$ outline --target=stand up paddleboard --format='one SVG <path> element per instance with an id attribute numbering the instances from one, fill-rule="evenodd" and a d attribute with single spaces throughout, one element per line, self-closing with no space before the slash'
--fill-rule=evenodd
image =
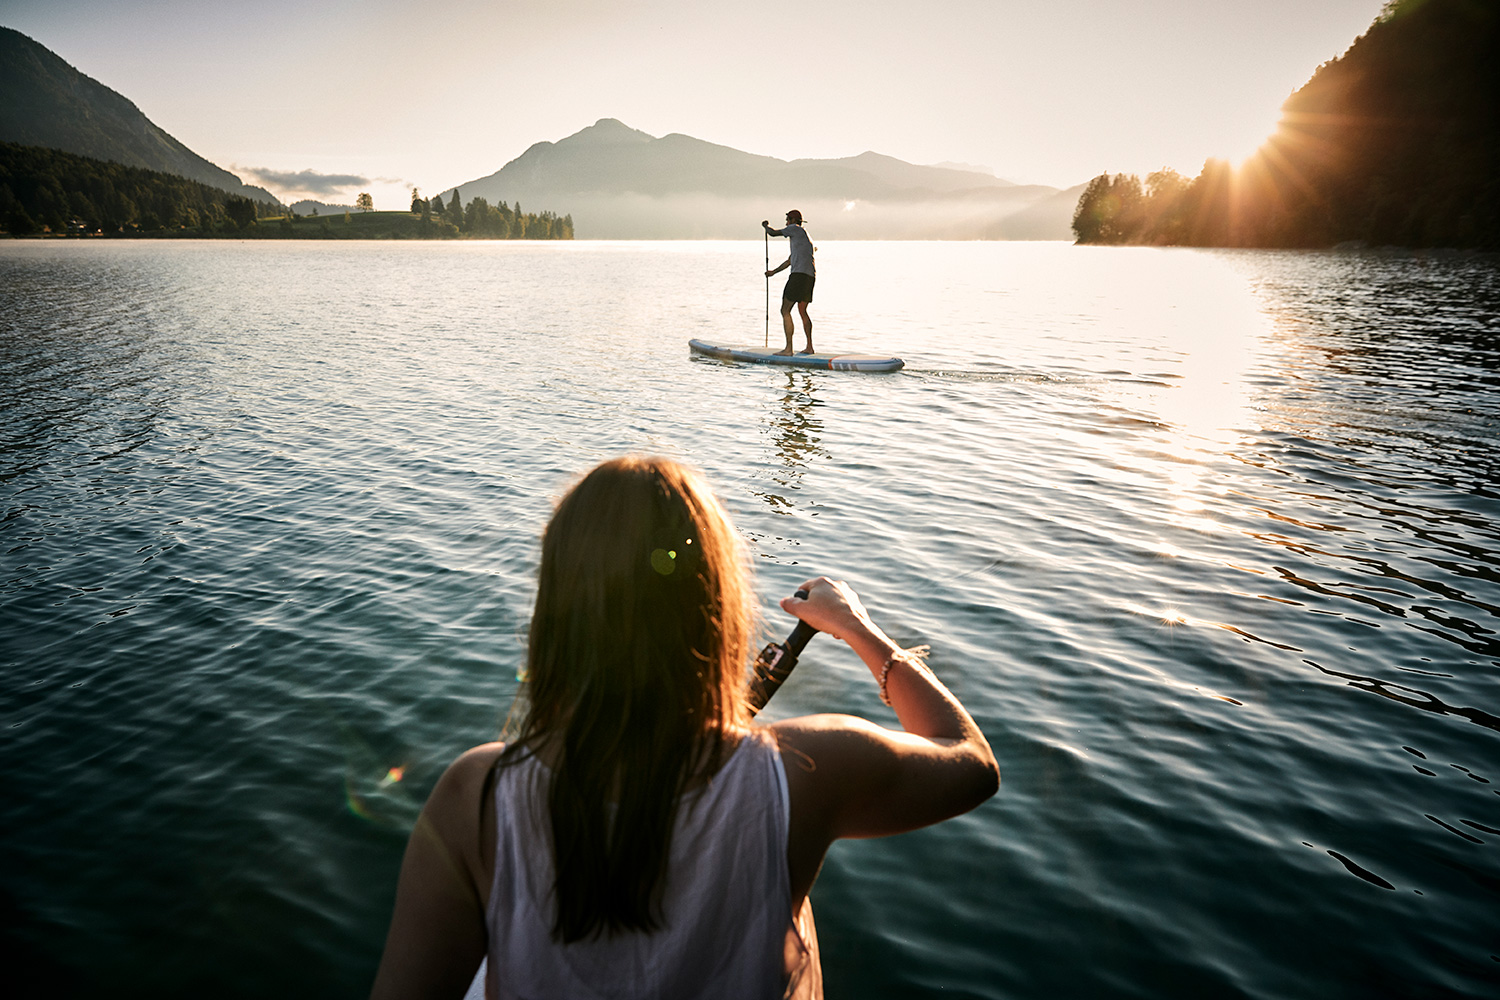
<path id="1" fill-rule="evenodd" d="M 844 371 L 866 371 L 879 372 L 900 370 L 905 364 L 900 358 L 860 354 L 830 354 L 824 353 L 808 354 L 778 355 L 773 348 L 738 347 L 713 345 L 693 338 L 689 342 L 690 350 L 696 354 L 720 359 L 803 368 Z"/>

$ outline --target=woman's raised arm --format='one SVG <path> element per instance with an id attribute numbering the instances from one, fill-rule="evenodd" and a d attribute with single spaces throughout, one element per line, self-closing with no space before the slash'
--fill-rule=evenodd
<path id="1" fill-rule="evenodd" d="M 861 658 L 896 714 L 903 731 L 891 730 L 850 715 L 819 715 L 790 719 L 771 725 L 784 754 L 792 803 L 791 863 L 794 899 L 805 893 L 829 844 L 836 839 L 891 835 L 929 825 L 973 809 L 996 792 L 1001 776 L 987 740 L 965 708 L 915 654 L 901 649 L 872 622 L 856 594 L 844 583 L 820 578 L 802 584 L 808 598 L 784 598 L 782 608 L 822 631 L 846 642 Z"/>

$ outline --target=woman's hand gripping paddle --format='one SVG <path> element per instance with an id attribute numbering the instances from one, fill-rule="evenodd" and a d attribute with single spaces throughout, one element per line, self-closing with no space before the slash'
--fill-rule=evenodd
<path id="1" fill-rule="evenodd" d="M 810 639 L 817 633 L 817 629 L 800 620 L 784 643 L 768 643 L 758 656 L 751 681 L 749 697 L 752 713 L 758 713 L 785 681 L 797 664 L 800 654 Z M 797 590 L 793 596 L 805 600 L 808 596 L 808 590 Z"/>

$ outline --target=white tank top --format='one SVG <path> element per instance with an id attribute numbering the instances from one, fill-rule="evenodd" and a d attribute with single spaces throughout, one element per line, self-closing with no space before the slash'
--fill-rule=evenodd
<path id="1" fill-rule="evenodd" d="M 488 997 L 504 1000 L 662 998 L 734 998 L 822 997 L 821 971 L 809 900 L 792 915 L 787 858 L 789 803 L 786 779 L 778 749 L 768 734 L 749 733 L 711 781 L 684 794 L 679 803 L 670 848 L 663 904 L 664 925 L 653 934 L 635 932 L 560 945 L 550 936 L 555 916 L 552 838 L 545 800 L 547 768 L 533 756 L 498 769 L 496 776 L 497 841 L 494 879 L 487 912 L 489 943 L 486 980 Z"/>

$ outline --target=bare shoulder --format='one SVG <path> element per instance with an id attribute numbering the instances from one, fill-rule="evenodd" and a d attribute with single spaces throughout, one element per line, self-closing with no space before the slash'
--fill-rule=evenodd
<path id="1" fill-rule="evenodd" d="M 434 798 L 440 795 L 447 797 L 477 788 L 483 784 L 487 775 L 505 748 L 505 743 L 492 742 L 476 746 L 464 752 L 447 767 L 433 791 Z"/>
<path id="2" fill-rule="evenodd" d="M 505 747 L 504 743 L 492 742 L 473 747 L 456 758 L 444 772 L 433 789 L 422 811 L 443 836 L 464 839 L 463 834 L 475 832 L 473 823 L 489 774 Z"/>
<path id="3" fill-rule="evenodd" d="M 453 780 L 466 783 L 477 779 L 482 782 L 485 775 L 494 764 L 506 747 L 505 743 L 496 741 L 483 744 L 470 748 L 453 761 L 445 773 L 444 780 Z"/>

